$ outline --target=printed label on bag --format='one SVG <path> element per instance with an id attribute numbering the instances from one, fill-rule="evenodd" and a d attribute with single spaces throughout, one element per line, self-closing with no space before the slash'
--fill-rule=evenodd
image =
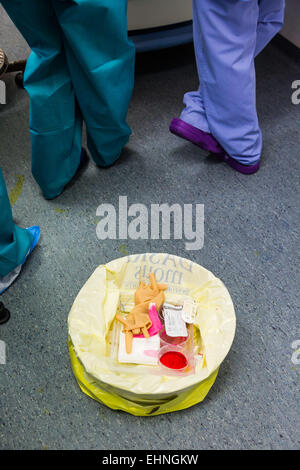
<path id="1" fill-rule="evenodd" d="M 185 299 L 184 299 L 183 303 L 182 314 L 182 318 L 186 323 L 193 324 L 195 320 L 197 306 L 195 301 L 193 299 L 189 298 Z"/>
<path id="2" fill-rule="evenodd" d="M 181 310 L 175 310 L 167 308 L 164 308 L 163 313 L 165 324 L 166 334 L 171 337 L 187 337 L 188 335 L 186 325 L 183 319 L 182 320 Z"/>

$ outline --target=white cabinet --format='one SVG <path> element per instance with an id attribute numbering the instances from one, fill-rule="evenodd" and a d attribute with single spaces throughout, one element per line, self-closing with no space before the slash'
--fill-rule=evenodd
<path id="1" fill-rule="evenodd" d="M 166 26 L 172 24 L 176 24 L 192 20 L 192 0 L 129 0 L 128 5 L 128 27 L 129 31 Z"/>

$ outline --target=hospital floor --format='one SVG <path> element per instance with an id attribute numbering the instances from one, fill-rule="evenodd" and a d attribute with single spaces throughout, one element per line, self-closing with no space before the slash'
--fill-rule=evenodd
<path id="1" fill-rule="evenodd" d="M 261 171 L 251 176 L 242 176 L 196 147 L 170 134 L 167 129 L 171 119 L 181 112 L 183 93 L 198 86 L 192 46 L 142 55 L 137 58 L 136 84 L 128 118 L 133 131 L 131 140 L 117 164 L 106 170 L 97 168 L 92 161 L 59 199 L 48 201 L 43 199 L 30 171 L 28 123 L 29 101 L 25 91 L 16 88 L 12 77 L 6 77 L 8 104 L 0 107 L 0 162 L 12 200 L 15 221 L 22 226 L 41 225 L 41 241 L 27 263 L 19 279 L 1 298 L 12 314 L 9 323 L 0 327 L 0 339 L 6 343 L 6 365 L 0 365 L 0 449 L 7 449 L 264 449 L 298 449 L 300 444 L 299 382 L 300 366 L 294 359 L 292 343 L 300 339 L 299 320 L 299 244 L 300 107 L 291 103 L 292 82 L 300 78 L 299 61 L 276 40 L 257 58 L 257 104 L 264 140 Z M 187 410 L 155 417 L 143 418 L 112 410 L 89 398 L 80 391 L 71 370 L 67 347 L 67 316 L 77 293 L 98 265 L 126 254 L 146 251 L 167 252 L 189 258 L 210 270 L 225 283 L 233 299 L 237 318 L 237 331 L 232 348 L 221 366 L 216 382 L 204 402 Z M 196 203 L 205 205 L 205 245 L 200 251 L 185 251 L 184 240 L 114 240 L 98 241 L 96 234 L 96 209 L 102 203 L 112 203 L 117 209 L 119 195 L 127 195 L 129 204 L 142 203 L 149 207 L 151 203 Z M 0 44 L 11 60 L 25 58 L 30 51 L 4 13 L 0 20 Z"/>

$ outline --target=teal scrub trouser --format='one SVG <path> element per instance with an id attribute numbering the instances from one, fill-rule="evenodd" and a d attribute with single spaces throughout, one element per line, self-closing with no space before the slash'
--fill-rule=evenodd
<path id="1" fill-rule="evenodd" d="M 13 223 L 12 214 L 4 180 L 1 169 L 0 170 L 0 277 L 4 277 L 18 266 L 22 264 L 30 248 L 32 241 L 32 235 L 25 229 L 20 228 Z"/>
<path id="2" fill-rule="evenodd" d="M 128 40 L 127 25 L 127 0 L 0 0 L 9 15 L 28 43 L 32 50 L 25 69 L 24 85 L 30 97 L 30 122 L 32 165 L 32 172 L 45 197 L 52 198 L 60 194 L 66 184 L 72 179 L 79 165 L 82 141 L 82 120 L 86 123 L 88 148 L 97 165 L 105 167 L 111 165 L 119 156 L 123 147 L 127 143 L 131 132 L 126 122 L 126 118 L 134 82 L 134 45 Z"/>

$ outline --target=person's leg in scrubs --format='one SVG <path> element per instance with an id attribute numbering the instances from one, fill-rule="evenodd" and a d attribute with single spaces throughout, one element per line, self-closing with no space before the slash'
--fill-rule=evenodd
<path id="1" fill-rule="evenodd" d="M 127 37 L 126 0 L 33 0 L 2 0 L 2 4 L 32 49 L 25 71 L 24 84 L 31 100 L 30 123 L 32 162 L 32 172 L 46 198 L 51 199 L 59 195 L 78 170 L 81 161 L 82 119 L 86 122 L 88 147 L 95 162 L 101 166 L 109 166 L 118 158 L 123 147 L 127 143 L 131 130 L 125 122 L 134 82 L 134 48 Z"/>
<path id="2" fill-rule="evenodd" d="M 186 106 L 179 119 L 175 118 L 170 125 L 171 132 L 192 142 L 207 150 L 217 154 L 236 170 L 246 174 L 253 173 L 259 169 L 262 146 L 262 138 L 256 110 L 256 86 L 254 58 L 282 28 L 284 15 L 284 0 L 194 0 L 194 42 L 200 85 L 198 91 L 187 93 L 183 99 Z"/>
<path id="3" fill-rule="evenodd" d="M 21 228 L 14 224 L 12 217 L 12 212 L 5 184 L 1 169 L 0 170 L 0 295 L 4 292 L 20 274 L 21 268 L 25 261 L 36 245 L 40 236 L 40 230 L 37 226 L 26 229 Z"/>

